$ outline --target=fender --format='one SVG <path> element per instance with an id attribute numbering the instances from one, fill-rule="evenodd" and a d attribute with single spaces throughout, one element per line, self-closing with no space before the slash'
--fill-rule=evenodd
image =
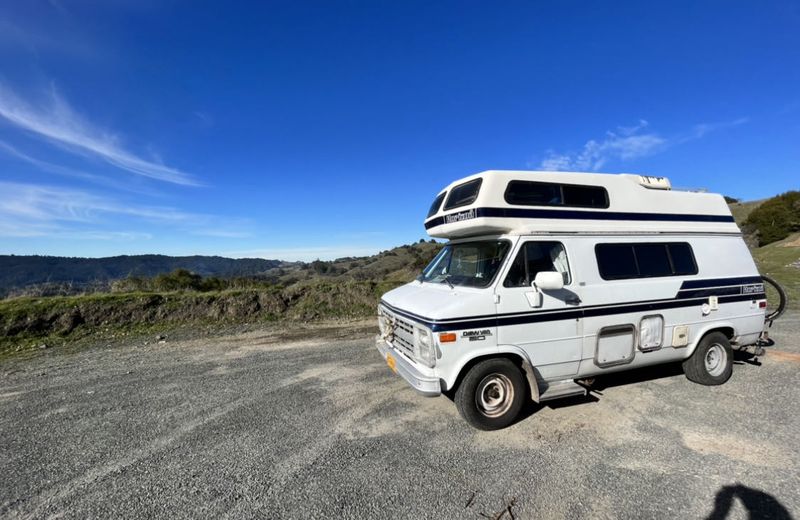
<path id="1" fill-rule="evenodd" d="M 737 337 L 737 330 L 733 323 L 729 321 L 715 321 L 703 325 L 698 331 L 694 339 L 687 347 L 687 354 L 685 358 L 689 357 L 693 354 L 702 338 L 710 331 L 722 328 L 731 328 L 734 332 L 732 337 Z"/>
<path id="2" fill-rule="evenodd" d="M 531 400 L 537 403 L 539 402 L 539 390 L 538 381 L 536 377 L 536 372 L 526 352 L 521 348 L 515 345 L 500 345 L 498 347 L 499 353 L 510 353 L 518 355 L 522 360 L 522 367 L 530 389 Z"/>
<path id="3" fill-rule="evenodd" d="M 496 357 L 503 354 L 512 354 L 519 357 L 522 361 L 522 368 L 530 389 L 531 398 L 534 402 L 538 402 L 539 398 L 539 392 L 538 381 L 536 377 L 536 372 L 526 352 L 521 348 L 515 345 L 499 345 L 471 353 L 471 356 L 460 361 L 453 373 L 456 375 L 450 380 L 445 381 L 447 389 L 452 389 L 457 379 L 461 374 L 465 366 L 477 358 L 486 357 Z"/>
<path id="4" fill-rule="evenodd" d="M 453 388 L 465 366 L 477 358 L 495 356 L 499 353 L 497 345 L 488 345 L 478 350 L 470 351 L 467 355 L 463 355 L 459 357 L 447 372 L 450 374 L 445 378 L 443 373 L 440 377 L 445 381 L 446 389 L 449 390 Z"/>

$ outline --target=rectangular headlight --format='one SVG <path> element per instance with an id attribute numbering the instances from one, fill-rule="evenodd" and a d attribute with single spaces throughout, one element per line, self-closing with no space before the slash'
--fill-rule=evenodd
<path id="1" fill-rule="evenodd" d="M 415 327 L 415 333 L 414 333 L 417 350 L 417 356 L 420 361 L 429 367 L 435 366 L 436 355 L 435 354 L 435 347 L 432 333 L 427 329 Z"/>

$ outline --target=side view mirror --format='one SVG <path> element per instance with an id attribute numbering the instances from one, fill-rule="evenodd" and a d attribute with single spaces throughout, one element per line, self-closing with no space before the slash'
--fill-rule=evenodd
<path id="1" fill-rule="evenodd" d="M 557 272 L 544 271 L 537 273 L 534 280 L 531 285 L 538 290 L 559 290 L 564 287 L 563 276 L 561 273 Z"/>

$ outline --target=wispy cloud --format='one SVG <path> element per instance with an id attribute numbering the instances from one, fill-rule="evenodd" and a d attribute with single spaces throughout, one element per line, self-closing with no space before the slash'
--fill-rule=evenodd
<path id="1" fill-rule="evenodd" d="M 612 131 L 608 131 L 602 139 L 592 139 L 586 142 L 579 151 L 570 153 L 558 153 L 553 150 L 548 150 L 538 167 L 543 170 L 554 171 L 598 171 L 608 162 L 614 160 L 628 161 L 657 154 L 673 146 L 701 138 L 716 130 L 738 126 L 747 122 L 748 118 L 740 118 L 732 121 L 698 124 L 682 134 L 670 137 L 664 137 L 654 131 L 649 130 L 649 123 L 645 120 L 640 120 L 635 126 L 619 127 Z"/>
<path id="2" fill-rule="evenodd" d="M 4 18 L 0 23 L 0 48 L 6 47 L 16 52 L 26 52 L 33 56 L 37 56 L 42 52 L 53 53 L 62 56 L 93 60 L 102 55 L 105 51 L 104 47 L 94 44 L 86 39 L 86 34 L 73 24 L 69 24 L 69 29 L 65 31 L 40 19 L 37 24 L 24 24 Z"/>
<path id="3" fill-rule="evenodd" d="M 155 229 L 176 230 L 200 234 L 208 228 L 220 233 L 236 233 L 246 226 L 247 222 L 227 219 L 225 223 L 235 227 L 230 230 L 220 225 L 219 218 L 212 215 L 185 212 L 169 207 L 136 205 L 123 202 L 101 194 L 80 190 L 51 186 L 9 182 L 0 182 L 0 192 L 4 193 L 0 201 L 0 236 L 10 237 L 55 236 L 66 238 L 80 234 L 83 238 L 122 237 L 142 237 L 151 233 L 107 230 L 102 227 L 117 223 L 114 219 L 127 218 L 155 225 Z M 82 229 L 89 225 L 93 229 Z"/>
<path id="4" fill-rule="evenodd" d="M 0 117 L 9 123 L 61 147 L 76 153 L 97 157 L 118 168 L 135 174 L 166 182 L 183 185 L 200 185 L 191 175 L 162 163 L 145 159 L 127 150 L 122 146 L 118 137 L 94 126 L 72 109 L 68 103 L 61 97 L 55 88 L 50 89 L 43 103 L 36 106 L 21 98 L 6 86 L 0 83 Z"/>
<path id="5" fill-rule="evenodd" d="M 211 115 L 206 112 L 200 111 L 194 111 L 192 113 L 198 126 L 202 128 L 208 128 L 213 127 L 215 123 L 214 119 Z"/>
<path id="6" fill-rule="evenodd" d="M 69 178 L 78 179 L 118 190 L 148 195 L 159 195 L 156 189 L 140 183 L 133 183 L 114 178 L 94 174 L 81 170 L 65 166 L 36 158 L 20 150 L 6 141 L 0 140 L 0 152 L 5 154 L 20 161 L 30 164 L 40 171 L 50 173 Z"/>
<path id="7" fill-rule="evenodd" d="M 15 147 L 4 141 L 0 140 L 0 151 L 19 160 L 29 163 L 42 171 L 72 177 L 79 178 L 95 182 L 102 182 L 104 178 L 99 176 L 80 171 L 67 167 L 41 160 L 33 157 L 19 150 Z"/>

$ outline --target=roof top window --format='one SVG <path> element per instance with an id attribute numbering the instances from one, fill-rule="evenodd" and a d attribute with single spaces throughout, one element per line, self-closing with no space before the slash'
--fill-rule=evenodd
<path id="1" fill-rule="evenodd" d="M 508 183 L 505 193 L 505 201 L 510 204 L 517 205 L 540 206 L 557 206 L 599 208 L 604 209 L 609 207 L 608 191 L 602 186 L 593 186 L 514 180 Z"/>
<path id="2" fill-rule="evenodd" d="M 431 206 L 428 213 L 426 218 L 429 218 L 434 215 L 438 212 L 446 195 L 446 192 L 443 192 L 436 197 Z"/>
<path id="3" fill-rule="evenodd" d="M 476 200 L 479 192 L 482 181 L 482 178 L 477 178 L 459 185 L 453 188 L 448 196 L 444 206 L 444 210 L 447 210 L 471 204 Z"/>

